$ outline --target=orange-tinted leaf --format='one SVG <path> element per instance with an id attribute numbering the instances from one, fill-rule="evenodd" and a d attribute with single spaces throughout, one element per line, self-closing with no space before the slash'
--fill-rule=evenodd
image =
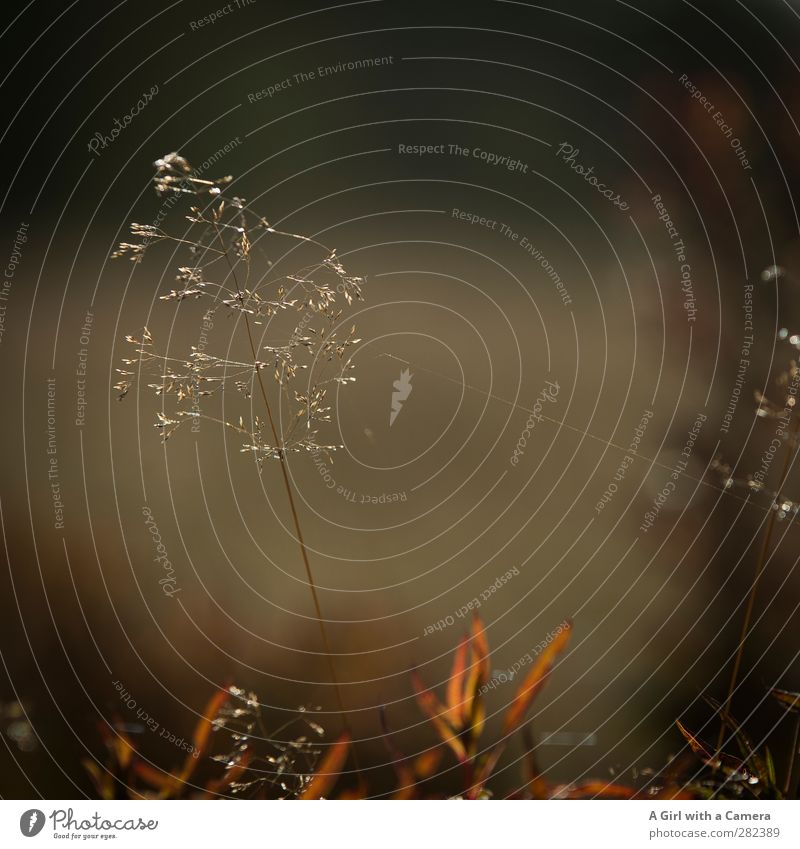
<path id="1" fill-rule="evenodd" d="M 723 753 L 714 754 L 711 746 L 693 735 L 676 719 L 676 725 L 694 753 L 708 766 L 714 769 L 721 769 L 729 775 L 741 780 L 750 781 L 751 775 L 743 761 Z"/>
<path id="2" fill-rule="evenodd" d="M 469 638 L 465 635 L 462 639 L 455 653 L 452 670 L 448 684 L 446 700 L 447 706 L 446 718 L 454 727 L 461 728 L 462 718 L 466 693 L 465 687 L 467 678 L 467 656 L 469 645 Z"/>
<path id="3" fill-rule="evenodd" d="M 193 747 L 199 758 L 207 751 L 209 739 L 213 729 L 213 722 L 216 718 L 224 704 L 229 700 L 230 694 L 228 688 L 221 688 L 214 695 L 207 704 L 203 715 L 196 727 L 193 737 Z"/>
<path id="4" fill-rule="evenodd" d="M 394 767 L 397 779 L 397 788 L 390 798 L 395 800 L 401 800 L 414 799 L 417 783 L 410 760 L 395 762 Z"/>
<path id="5" fill-rule="evenodd" d="M 537 761 L 535 753 L 535 748 L 529 726 L 523 729 L 523 739 L 526 749 L 526 753 L 524 759 L 524 775 L 526 780 L 527 790 L 531 798 L 536 799 L 548 799 L 551 793 L 551 789 L 548 783 L 542 774 Z"/>
<path id="6" fill-rule="evenodd" d="M 346 761 L 351 741 L 351 734 L 345 730 L 333 745 L 329 748 L 316 772 L 300 796 L 304 800 L 320 799 L 328 795 L 336 782 Z"/>
<path id="7" fill-rule="evenodd" d="M 111 801 L 114 797 L 114 779 L 112 774 L 105 768 L 100 766 L 94 761 L 87 758 L 82 761 L 85 768 L 89 774 L 100 798 Z"/>
<path id="8" fill-rule="evenodd" d="M 775 688 L 771 691 L 771 695 L 781 704 L 790 711 L 800 712 L 800 693 L 792 692 Z"/>
<path id="9" fill-rule="evenodd" d="M 207 796 L 221 793 L 228 789 L 230 785 L 239 780 L 246 771 L 249 765 L 252 755 L 249 750 L 245 750 L 234 764 L 226 769 L 222 777 L 207 782 L 206 786 Z"/>
<path id="10" fill-rule="evenodd" d="M 433 775 L 440 764 L 443 753 L 443 749 L 438 746 L 423 753 L 416 758 L 414 762 L 414 772 L 419 779 L 426 779 Z"/>
<path id="11" fill-rule="evenodd" d="M 752 741 L 741 726 L 723 706 L 711 699 L 706 699 L 715 709 L 722 720 L 734 733 L 738 745 L 744 759 L 743 763 L 751 764 L 759 780 L 769 786 L 774 785 L 774 771 L 771 771 L 767 764 L 758 752 Z M 730 765 L 725 762 L 728 756 L 720 755 L 722 765 L 736 769 L 736 759 Z"/>
<path id="12" fill-rule="evenodd" d="M 704 743 L 694 736 L 680 721 L 676 720 L 676 725 L 683 736 L 689 745 L 692 751 L 706 761 L 712 760 L 713 756 L 711 752 Z"/>
<path id="13" fill-rule="evenodd" d="M 107 747 L 111 752 L 118 765 L 124 770 L 129 767 L 132 759 L 136 752 L 132 742 L 129 737 L 120 727 L 121 721 L 117 718 L 114 723 L 114 725 L 110 727 L 104 723 L 100 723 L 100 730 Z"/>
<path id="14" fill-rule="evenodd" d="M 571 799 L 583 799 L 587 798 L 610 799 L 631 799 L 636 795 L 636 791 L 632 788 L 621 785 L 609 784 L 602 781 L 594 781 L 583 784 L 568 791 L 567 797 Z"/>
<path id="15" fill-rule="evenodd" d="M 469 732 L 467 736 L 467 752 L 469 758 L 474 758 L 478 749 L 479 739 L 482 733 L 485 721 L 486 713 L 483 697 L 478 691 L 474 696 L 472 702 L 472 714 L 469 724 Z"/>
<path id="16" fill-rule="evenodd" d="M 202 716 L 195 727 L 192 743 L 194 751 L 187 754 L 183 768 L 177 780 L 183 783 L 189 779 L 197 764 L 206 753 L 209 747 L 211 734 L 214 727 L 214 722 L 224 704 L 230 699 L 230 693 L 228 688 L 220 688 L 208 702 Z"/>
<path id="17" fill-rule="evenodd" d="M 360 800 L 366 798 L 366 792 L 363 788 L 357 787 L 357 788 L 344 789 L 338 797 L 339 800 Z"/>
<path id="18" fill-rule="evenodd" d="M 415 777 L 410 759 L 403 754 L 396 745 L 388 725 L 388 720 L 385 707 L 381 706 L 379 714 L 383 733 L 381 738 L 384 744 L 392 758 L 392 763 L 397 779 L 397 790 L 392 799 L 403 799 L 412 798 L 415 781 Z"/>
<path id="19" fill-rule="evenodd" d="M 487 753 L 477 760 L 476 767 L 471 781 L 470 798 L 478 798 L 484 786 L 488 780 L 496 765 L 505 747 L 504 742 L 496 745 Z"/>
<path id="20" fill-rule="evenodd" d="M 553 667 L 558 656 L 565 648 L 570 638 L 572 630 L 572 623 L 567 621 L 564 628 L 556 635 L 551 643 L 544 649 L 536 660 L 520 686 L 512 703 L 506 714 L 503 726 L 503 733 L 508 734 L 515 730 L 523 721 L 533 701 L 542 688 Z"/>
<path id="21" fill-rule="evenodd" d="M 447 710 L 439 701 L 433 692 L 427 689 L 419 676 L 416 672 L 412 672 L 412 682 L 414 686 L 418 703 L 423 711 L 429 718 L 441 740 L 450 747 L 459 761 L 463 762 L 467 759 L 465 747 L 457 735 L 455 730 L 446 719 Z"/>
<path id="22" fill-rule="evenodd" d="M 168 789 L 173 785 L 175 777 L 174 776 L 138 759 L 133 764 L 132 773 L 151 787 L 162 791 Z"/>
<path id="23" fill-rule="evenodd" d="M 465 695 L 463 711 L 463 724 L 469 728 L 469 732 L 466 736 L 467 742 L 467 753 L 469 758 L 474 758 L 478 748 L 478 742 L 483 730 L 486 712 L 482 692 L 483 685 L 489 680 L 490 670 L 489 648 L 483 624 L 478 614 L 474 612 L 470 645 L 471 655 L 470 676 L 465 688 Z"/>
<path id="24" fill-rule="evenodd" d="M 488 642 L 483 624 L 476 611 L 473 617 L 470 646 L 471 650 L 471 659 L 469 680 L 465 688 L 465 698 L 463 704 L 463 710 L 464 724 L 474 725 L 475 715 L 475 709 L 474 702 L 482 686 L 490 679 L 490 662 Z"/>

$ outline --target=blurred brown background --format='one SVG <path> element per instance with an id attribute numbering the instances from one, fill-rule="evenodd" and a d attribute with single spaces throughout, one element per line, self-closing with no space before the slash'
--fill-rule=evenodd
<path id="1" fill-rule="evenodd" d="M 542 747 L 541 761 L 560 780 L 659 765 L 681 745 L 671 723 L 686 710 L 697 727 L 710 718 L 700 692 L 722 697 L 770 497 L 723 491 L 707 466 L 718 453 L 743 476 L 758 469 L 775 425 L 756 421 L 753 394 L 787 366 L 791 351 L 774 343 L 779 325 L 796 331 L 798 91 L 796 3 L 752 2 L 503 4 L 364 3 L 329 9 L 254 2 L 199 28 L 191 24 L 216 10 L 204 3 L 77 4 L 61 11 L 34 3 L 1 36 L 10 67 L 5 83 L 3 252 L 21 247 L 5 303 L 2 514 L 6 568 L 0 571 L 0 698 L 5 718 L 0 783 L 2 795 L 68 797 L 91 792 L 80 758 L 102 754 L 96 723 L 115 715 L 134 725 L 114 690 L 118 680 L 163 727 L 187 736 L 214 686 L 230 681 L 258 693 L 273 728 L 300 705 L 319 705 L 322 724 L 333 734 L 340 725 L 277 465 L 258 471 L 235 435 L 204 422 L 198 435 L 183 431 L 162 447 L 153 426 L 158 402 L 150 393 L 117 402 L 112 388 L 128 334 L 146 326 L 178 356 L 198 343 L 204 303 L 160 303 L 185 255 L 157 245 L 140 266 L 108 257 L 131 221 L 151 222 L 161 206 L 150 183 L 154 158 L 178 149 L 197 166 L 238 139 L 207 173 L 236 176 L 231 189 L 275 224 L 335 246 L 349 271 L 366 277 L 365 302 L 355 309 L 357 382 L 337 400 L 333 478 L 354 500 L 326 487 L 311 457 L 292 457 L 290 468 L 347 704 L 375 794 L 392 787 L 377 712 L 382 704 L 406 752 L 435 742 L 413 699 L 409 671 L 441 686 L 465 621 L 424 636 L 515 566 L 521 572 L 480 605 L 497 671 L 510 667 L 568 616 L 575 619 L 575 639 L 535 708 L 534 731 L 592 734 L 592 745 Z M 798 689 L 796 527 L 781 523 L 777 551 L 765 574 L 735 710 L 766 734 L 779 716 L 762 698 L 770 685 Z M 652 202 L 659 193 L 686 246 L 698 314 L 689 323 L 671 242 Z M 638 530 L 701 413 L 707 416 L 675 492 L 648 533 Z M 720 430 L 737 379 L 746 283 L 754 283 L 752 356 L 729 433 Z M 444 144 L 507 155 L 527 166 L 513 171 L 470 156 L 402 154 L 397 146 Z M 182 592 L 166 598 L 141 508 L 151 508 Z M 628 202 L 628 212 L 613 206 L 556 154 L 563 142 Z M 596 510 L 645 411 L 653 411 L 635 462 L 602 512 Z M 509 459 L 547 379 L 561 386 L 514 467 Z M 208 340 L 209 352 L 244 351 L 241 325 L 219 310 Z M 745 169 L 716 121 L 680 82 L 687 75 L 741 140 L 751 168 Z M 87 149 L 155 85 L 159 92 L 97 156 Z M 165 766 L 181 753 L 144 729 L 136 736 L 144 753 Z M 298 81 L 295 74 L 370 57 L 393 57 L 391 62 Z M 413 374 L 411 394 L 390 428 L 391 391 L 406 362 Z M 48 448 L 54 435 L 64 528 L 54 527 Z M 88 349 L 85 426 L 75 426 L 80 348 Z M 515 688 L 509 683 L 489 694 L 489 741 Z M 520 243 L 524 236 L 542 252 L 570 294 L 566 307 L 550 276 Z M 519 238 L 453 216 L 454 209 L 506 224 Z M 513 786 L 520 749 L 511 747 L 496 786 Z M 56 378 L 54 432 L 48 433 L 47 378 Z M 184 209 L 176 205 L 164 227 L 182 233 Z M 248 96 L 288 78 L 291 85 L 253 102 Z M 362 504 L 360 499 L 396 493 L 404 500 Z M 760 273 L 777 262 L 787 273 L 765 281 Z M 94 314 L 90 341 L 80 341 L 88 309 Z M 248 403 L 225 397 L 227 407 L 250 416 Z"/>

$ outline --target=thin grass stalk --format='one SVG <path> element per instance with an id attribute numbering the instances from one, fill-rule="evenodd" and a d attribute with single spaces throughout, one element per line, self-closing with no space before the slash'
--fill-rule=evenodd
<path id="1" fill-rule="evenodd" d="M 800 739 L 800 712 L 795 719 L 792 744 L 791 746 L 788 767 L 784 787 L 784 795 L 789 799 L 793 788 L 792 783 L 793 773 L 796 760 L 799 761 L 798 766 L 800 769 L 800 750 L 798 746 Z M 792 795 L 796 795 L 796 787 L 795 791 Z"/>
<path id="2" fill-rule="evenodd" d="M 731 704 L 736 688 L 746 642 L 750 627 L 759 583 L 765 568 L 772 541 L 777 511 L 772 510 L 768 519 L 749 595 L 738 643 L 737 650 L 731 675 L 727 696 L 723 706 L 725 713 L 730 713 Z M 777 489 L 779 494 L 783 489 L 795 455 L 797 444 L 797 435 L 800 428 L 800 418 L 795 417 L 789 443 Z M 721 723 L 717 744 L 717 750 L 721 751 L 725 738 L 725 721 Z"/>
<path id="3" fill-rule="evenodd" d="M 286 456 L 284 452 L 260 370 L 256 366 L 255 371 L 257 380 L 275 445 L 279 452 L 279 461 L 283 480 L 308 583 L 311 593 L 317 622 L 319 627 L 325 655 L 344 731 L 350 731 L 327 630 L 325 626 L 315 581 L 313 576 L 290 480 L 286 466 Z M 238 294 L 243 297 L 236 273 L 218 225 L 214 224 L 214 228 L 221 245 Z M 249 345 L 254 363 L 258 360 L 257 348 L 253 336 L 248 314 L 243 312 Z M 361 773 L 354 744 L 351 748 L 356 771 Z"/>

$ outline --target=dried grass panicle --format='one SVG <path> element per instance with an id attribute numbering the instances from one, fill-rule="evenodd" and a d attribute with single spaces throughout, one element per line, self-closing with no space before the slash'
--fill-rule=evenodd
<path id="1" fill-rule="evenodd" d="M 778 373 L 773 382 L 773 389 L 768 393 L 757 388 L 753 394 L 756 405 L 756 414 L 759 418 L 775 422 L 775 435 L 791 451 L 795 451 L 797 438 L 793 430 L 793 422 L 797 422 L 798 412 L 797 407 L 798 385 L 800 381 L 800 367 L 794 357 L 790 356 L 784 369 Z M 709 470 L 717 476 L 724 490 L 743 490 L 750 496 L 767 497 L 777 520 L 796 521 L 800 508 L 800 503 L 786 496 L 784 489 L 785 480 L 780 480 L 778 488 L 768 486 L 768 468 L 738 476 L 735 470 L 720 453 L 710 462 Z M 800 350 L 800 335 L 791 333 L 783 327 L 778 334 L 777 342 L 786 344 L 794 350 Z"/>
<path id="2" fill-rule="evenodd" d="M 325 733 L 321 725 L 313 720 L 311 709 L 302 706 L 286 723 L 275 729 L 268 729 L 263 716 L 261 704 L 256 694 L 232 685 L 229 689 L 231 698 L 220 709 L 214 722 L 215 730 L 226 732 L 232 745 L 229 751 L 213 756 L 212 760 L 224 766 L 227 774 L 236 769 L 236 779 L 226 783 L 226 791 L 234 796 L 254 798 L 299 798 L 311 781 L 323 751 L 320 743 Z"/>
<path id="3" fill-rule="evenodd" d="M 348 349 L 358 343 L 355 325 L 345 326 L 339 297 L 349 306 L 362 298 L 364 279 L 348 273 L 334 250 L 309 237 L 279 230 L 249 208 L 245 200 L 235 196 L 229 201 L 219 196 L 233 178 L 200 179 L 186 159 L 174 152 L 156 161 L 155 189 L 159 195 L 179 194 L 205 198 L 205 206 L 192 205 L 187 216 L 189 230 L 179 237 L 156 225 L 131 224 L 131 233 L 139 242 L 122 242 L 113 255 L 141 262 L 148 250 L 162 241 L 186 246 L 190 258 L 177 268 L 174 287 L 160 297 L 164 301 L 205 300 L 206 312 L 222 310 L 241 316 L 250 324 L 277 327 L 282 337 L 261 345 L 253 361 L 237 361 L 193 348 L 183 358 L 158 349 L 147 327 L 140 336 L 126 336 L 126 341 L 134 347 L 132 355 L 124 359 L 115 388 L 123 399 L 139 376 L 146 376 L 148 389 L 175 402 L 169 409 L 162 408 L 155 426 L 166 440 L 190 419 L 205 418 L 235 430 L 243 436 L 242 451 L 254 454 L 258 462 L 298 451 L 332 451 L 341 446 L 320 441 L 320 427 L 331 422 L 330 387 L 354 382 Z M 201 400 L 229 389 L 249 399 L 260 372 L 269 373 L 280 396 L 273 404 L 282 411 L 277 440 L 256 415 L 246 425 L 243 416 L 235 420 L 218 419 L 203 412 Z M 303 244 L 320 255 L 290 273 L 277 273 L 264 252 L 266 244 L 289 239 Z M 299 316 L 299 321 L 281 322 L 282 316 Z"/>
<path id="4" fill-rule="evenodd" d="M 205 418 L 242 435 L 242 452 L 252 452 L 261 470 L 264 460 L 277 458 L 303 564 L 344 731 L 339 746 L 350 737 L 345 707 L 287 466 L 287 455 L 293 452 L 332 451 L 341 446 L 320 442 L 320 427 L 331 422 L 330 388 L 354 382 L 348 349 L 359 342 L 354 324 L 344 330 L 343 310 L 337 306 L 340 294 L 348 306 L 361 299 L 364 279 L 348 274 L 335 251 L 310 237 L 279 230 L 249 208 L 245 200 L 234 196 L 229 202 L 219 196 L 233 178 L 202 179 L 185 158 L 174 152 L 156 161 L 155 187 L 158 195 L 171 197 L 187 195 L 205 199 L 205 205 L 190 206 L 187 233 L 179 237 L 155 225 L 133 225 L 131 229 L 139 243 L 122 243 L 115 254 L 141 262 L 150 246 L 166 240 L 188 248 L 189 260 L 177 267 L 176 286 L 161 298 L 181 306 L 183 301 L 205 299 L 205 316 L 225 309 L 245 331 L 249 356 L 243 361 L 217 356 L 193 346 L 187 356 L 177 357 L 158 350 L 147 327 L 139 337 L 125 337 L 135 353 L 124 361 L 116 388 L 123 399 L 141 374 L 149 377 L 148 387 L 163 399 L 155 426 L 166 440 L 188 421 Z M 241 396 L 249 420 L 217 418 L 203 411 L 204 399 L 228 389 Z M 295 242 L 278 264 L 300 247 L 315 257 L 290 273 L 279 273 L 265 252 L 265 245 L 288 240 Z M 266 419 L 256 415 L 247 401 L 257 389 Z M 273 336 L 266 345 L 253 328 L 266 324 Z M 290 315 L 286 335 L 280 333 L 281 321 Z M 352 757 L 358 772 L 358 758 L 353 746 Z"/>

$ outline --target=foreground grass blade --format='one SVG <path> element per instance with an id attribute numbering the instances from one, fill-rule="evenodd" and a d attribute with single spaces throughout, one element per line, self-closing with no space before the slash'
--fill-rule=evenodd
<path id="1" fill-rule="evenodd" d="M 522 733 L 525 749 L 523 764 L 527 791 L 531 798 L 540 800 L 550 798 L 550 788 L 548 783 L 541 772 L 536 758 L 534 741 L 529 727 L 525 727 Z"/>
<path id="2" fill-rule="evenodd" d="M 676 720 L 676 725 L 694 753 L 708 766 L 715 770 L 721 770 L 731 777 L 750 783 L 751 775 L 744 761 L 723 753 L 714 754 L 710 745 L 702 741 L 690 732 L 681 722 Z"/>
<path id="3" fill-rule="evenodd" d="M 433 692 L 426 688 L 418 673 L 413 672 L 411 677 L 416 693 L 417 701 L 423 711 L 427 715 L 443 743 L 449 746 L 459 761 L 463 763 L 467 760 L 466 750 L 463 743 L 450 723 L 446 720 L 447 710 L 439 701 Z"/>
<path id="4" fill-rule="evenodd" d="M 571 636 L 572 624 L 569 620 L 563 629 L 541 653 L 520 686 L 512 703 L 506 714 L 503 726 L 503 733 L 508 734 L 517 729 L 522 723 L 533 701 L 542 688 L 554 665 L 557 658 L 566 647 Z"/>
<path id="5" fill-rule="evenodd" d="M 194 752 L 188 753 L 179 777 L 179 782 L 185 782 L 189 779 L 198 763 L 207 753 L 210 742 L 210 737 L 214 727 L 214 722 L 223 706 L 230 697 L 230 690 L 226 687 L 218 689 L 208 703 L 201 718 L 196 725 L 192 742 Z"/>
<path id="6" fill-rule="evenodd" d="M 447 688 L 446 697 L 447 710 L 446 715 L 447 720 L 454 726 L 460 726 L 464 710 L 464 705 L 466 697 L 467 669 L 467 658 L 469 647 L 469 637 L 465 634 L 456 650 L 450 677 Z"/>
<path id="7" fill-rule="evenodd" d="M 572 799 L 585 799 L 589 798 L 600 799 L 631 799 L 635 797 L 636 792 L 633 788 L 622 785 L 612 784 L 601 781 L 594 781 L 582 784 L 570 790 L 567 794 L 567 798 Z"/>
<path id="8" fill-rule="evenodd" d="M 777 689 L 771 689 L 771 695 L 784 707 L 793 712 L 800 712 L 800 693 Z"/>
<path id="9" fill-rule="evenodd" d="M 470 727 L 472 740 L 475 744 L 483 728 L 484 712 L 480 690 L 490 677 L 490 661 L 488 641 L 485 632 L 484 625 L 476 612 L 473 618 L 470 646 L 471 654 L 470 675 L 464 691 L 463 712 L 463 724 Z"/>
<path id="10" fill-rule="evenodd" d="M 706 699 L 717 712 L 724 725 L 730 728 L 734 734 L 745 763 L 750 764 L 761 783 L 768 787 L 775 787 L 774 774 L 759 753 L 751 740 L 738 722 L 720 705 L 713 700 Z"/>
<path id="11" fill-rule="evenodd" d="M 299 798 L 303 800 L 321 799 L 327 796 L 335 784 L 346 761 L 351 741 L 350 733 L 346 731 L 341 734 L 336 743 L 331 746 L 311 780 Z"/>

